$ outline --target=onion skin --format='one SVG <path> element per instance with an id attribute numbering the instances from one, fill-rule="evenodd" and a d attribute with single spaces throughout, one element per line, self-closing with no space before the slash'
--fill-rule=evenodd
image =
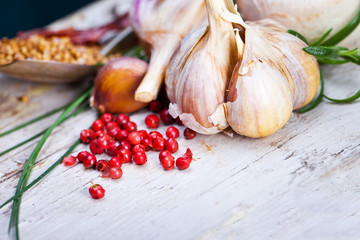
<path id="1" fill-rule="evenodd" d="M 109 62 L 100 69 L 95 79 L 93 92 L 90 101 L 90 105 L 96 108 L 99 112 L 120 113 L 130 113 L 144 108 L 147 104 L 135 100 L 134 96 L 137 88 L 147 72 L 148 66 L 146 62 L 136 58 L 130 57 L 120 57 Z"/>

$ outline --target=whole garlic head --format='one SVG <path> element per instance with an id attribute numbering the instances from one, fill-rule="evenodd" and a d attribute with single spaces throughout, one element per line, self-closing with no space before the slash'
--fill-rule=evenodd
<path id="1" fill-rule="evenodd" d="M 331 36 L 343 27 L 353 18 L 360 8 L 360 1 L 358 0 L 304 0 L 300 1 L 280 0 L 237 0 L 238 8 L 244 19 L 252 21 L 267 18 L 273 19 L 283 24 L 288 29 L 294 30 L 305 36 L 310 42 L 310 43 L 315 41 L 331 28 L 333 28 Z M 360 37 L 360 26 L 358 26 L 356 30 L 343 41 L 339 45 L 352 47 L 356 41 L 358 41 Z"/>
<path id="2" fill-rule="evenodd" d="M 193 29 L 206 23 L 206 17 L 205 4 L 203 0 L 135 0 L 130 15 L 131 24 L 136 34 L 144 44 L 150 48 L 151 55 L 148 72 L 137 90 L 135 94 L 135 99 L 144 102 L 149 102 L 156 98 L 161 84 L 165 75 L 165 71 L 173 54 L 176 50 L 185 36 Z"/>
<path id="3" fill-rule="evenodd" d="M 242 135 L 252 137 L 262 137 L 270 135 L 280 129 L 289 119 L 293 110 L 301 108 L 310 102 L 316 94 L 319 84 L 319 68 L 316 60 L 313 56 L 306 54 L 302 49 L 307 45 L 296 37 L 287 33 L 285 28 L 282 28 L 279 24 L 269 19 L 259 21 L 242 23 L 240 19 L 237 23 L 244 29 L 242 60 L 241 58 L 234 70 L 229 87 L 229 92 L 226 103 L 228 112 L 227 119 L 233 130 Z"/>
<path id="4" fill-rule="evenodd" d="M 206 28 L 201 28 L 193 31 L 184 39 L 179 48 L 175 53 L 168 68 L 165 81 L 167 90 L 168 97 L 173 104 L 171 104 L 169 110 L 173 117 L 179 116 L 184 125 L 198 132 L 205 134 L 213 134 L 223 130 L 228 126 L 225 115 L 224 102 L 225 91 L 238 57 L 235 39 L 235 34 L 231 22 L 225 21 L 220 17 L 221 13 L 228 10 L 236 12 L 231 1 L 206 0 L 208 15 L 209 26 Z"/>

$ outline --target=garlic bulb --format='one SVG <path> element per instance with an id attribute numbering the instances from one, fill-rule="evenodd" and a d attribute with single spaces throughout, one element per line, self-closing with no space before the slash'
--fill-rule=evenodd
<path id="1" fill-rule="evenodd" d="M 233 28 L 232 23 L 224 20 L 219 16 L 229 8 L 235 13 L 237 13 L 231 0 L 205 0 L 208 13 L 209 26 L 206 28 L 201 28 L 193 31 L 184 39 L 179 48 L 175 53 L 167 70 L 165 82 L 169 99 L 172 103 L 169 108 L 170 114 L 174 117 L 179 116 L 184 125 L 200 133 L 207 134 L 213 134 L 223 130 L 228 126 L 225 115 L 224 103 L 225 91 L 238 57 L 236 50 L 235 34 Z"/>
<path id="2" fill-rule="evenodd" d="M 135 32 L 142 42 L 150 48 L 151 55 L 148 72 L 137 90 L 135 94 L 135 99 L 144 102 L 149 102 L 156 98 L 161 84 L 165 75 L 166 69 L 173 54 L 176 50 L 185 36 L 193 29 L 203 24 L 206 17 L 205 5 L 203 0 L 135 0 L 130 15 L 131 24 Z"/>
<path id="3" fill-rule="evenodd" d="M 310 102 L 316 94 L 319 84 L 319 68 L 316 59 L 312 56 L 305 53 L 302 49 L 306 44 L 296 37 L 287 33 L 285 28 L 280 27 L 279 24 L 269 19 L 256 22 L 249 22 L 243 23 L 240 17 L 238 22 L 245 31 L 242 58 L 235 67 L 229 87 L 229 92 L 226 103 L 228 112 L 227 119 L 233 130 L 242 135 L 252 137 L 262 137 L 270 135 L 281 128 L 289 119 L 293 110 L 301 108 Z"/>
<path id="4" fill-rule="evenodd" d="M 148 69 L 148 64 L 140 59 L 131 57 L 119 57 L 121 58 L 113 59 L 101 68 L 96 77 L 94 83 L 94 89 L 90 101 L 90 105 L 101 112 L 122 113 L 130 113 L 144 108 L 146 104 L 141 102 L 135 101 L 134 96 L 135 90 L 136 90 Z"/>
<path id="5" fill-rule="evenodd" d="M 313 42 L 319 38 L 332 27 L 332 35 L 343 27 L 353 18 L 360 8 L 360 0 L 304 0 L 300 1 L 280 0 L 237 0 L 238 7 L 241 14 L 245 20 L 259 20 L 265 18 L 270 18 L 278 21 L 285 25 L 287 29 L 295 30 L 303 35 L 311 42 Z M 354 41 L 360 39 L 360 26 L 358 26 L 356 30 L 343 41 L 339 45 L 351 47 L 354 43 Z"/>

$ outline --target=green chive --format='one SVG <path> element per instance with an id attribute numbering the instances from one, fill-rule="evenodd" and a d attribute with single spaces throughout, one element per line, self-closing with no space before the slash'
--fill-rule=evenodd
<path id="1" fill-rule="evenodd" d="M 314 46 L 321 45 L 321 44 L 324 40 L 331 32 L 333 30 L 332 28 L 330 29 L 318 39 L 318 40 L 311 44 L 311 46 Z"/>
<path id="2" fill-rule="evenodd" d="M 352 96 L 348 98 L 342 99 L 337 99 L 331 98 L 325 95 L 323 96 L 327 99 L 334 102 L 339 103 L 349 103 L 353 102 L 358 99 L 360 98 L 360 90 Z"/>
<path id="3" fill-rule="evenodd" d="M 297 37 L 307 44 L 308 46 L 309 44 L 309 43 L 307 39 L 301 34 L 294 30 L 288 30 L 288 33 L 293 35 Z"/>

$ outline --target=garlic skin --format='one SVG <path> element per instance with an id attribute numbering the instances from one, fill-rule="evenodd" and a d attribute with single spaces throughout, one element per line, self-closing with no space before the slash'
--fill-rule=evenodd
<path id="1" fill-rule="evenodd" d="M 141 102 L 135 101 L 134 96 L 135 91 L 146 73 L 148 68 L 148 64 L 140 59 L 131 57 L 122 57 L 112 60 L 103 66 L 98 73 L 94 82 L 94 89 L 90 99 L 90 105 L 96 108 L 99 112 L 122 113 L 130 113 L 144 108 L 146 104 Z"/>
<path id="2" fill-rule="evenodd" d="M 145 45 L 150 48 L 151 55 L 148 72 L 137 90 L 135 94 L 135 99 L 142 102 L 149 102 L 156 98 L 165 74 L 166 69 L 173 54 L 179 46 L 184 37 L 193 29 L 206 23 L 206 17 L 205 4 L 203 0 L 135 0 L 130 15 L 130 22 L 136 34 Z"/>
<path id="3" fill-rule="evenodd" d="M 184 125 L 202 134 L 214 134 L 219 132 L 228 127 L 226 119 L 224 100 L 225 96 L 225 91 L 238 58 L 234 30 L 231 22 L 223 20 L 219 15 L 228 10 L 237 13 L 231 0 L 220 1 L 218 0 L 206 0 L 208 15 L 209 27 L 193 30 L 182 42 L 179 48 L 173 56 L 167 71 L 165 82 L 168 96 L 172 104 L 169 106 L 169 112 L 174 118 L 179 116 Z"/>
<path id="4" fill-rule="evenodd" d="M 312 43 L 318 39 L 331 28 L 334 28 L 329 36 L 331 36 L 347 24 L 355 15 L 360 7 L 360 0 L 304 0 L 300 1 L 282 0 L 237 0 L 238 8 L 244 19 L 253 21 L 266 18 L 270 18 L 280 22 L 288 29 L 295 30 L 303 35 Z M 356 42 L 360 37 L 360 25 L 346 39 L 338 44 L 342 46 L 353 47 Z"/>
<path id="5" fill-rule="evenodd" d="M 240 17 L 234 21 L 245 29 L 243 47 L 242 57 L 235 68 L 229 86 L 229 93 L 227 97 L 227 119 L 232 129 L 241 135 L 255 138 L 269 136 L 278 130 L 287 122 L 291 115 L 293 110 L 301 108 L 310 102 L 316 94 L 320 80 L 318 63 L 314 57 L 305 53 L 302 49 L 307 45 L 296 37 L 287 33 L 286 30 L 273 20 L 267 19 L 255 22 L 247 22 L 243 23 Z"/>

